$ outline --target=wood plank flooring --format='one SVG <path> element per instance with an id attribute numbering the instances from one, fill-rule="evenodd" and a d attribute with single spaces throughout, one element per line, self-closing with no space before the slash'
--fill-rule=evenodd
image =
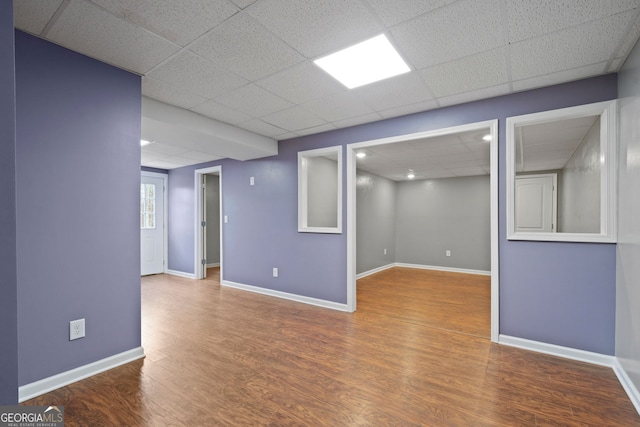
<path id="1" fill-rule="evenodd" d="M 67 426 L 251 426 L 256 425 L 301 426 L 640 426 L 640 418 L 610 369 L 493 344 L 489 340 L 489 286 L 487 277 L 395 268 L 358 281 L 358 311 L 353 315 L 219 286 L 217 271 L 212 271 L 208 280 L 196 281 L 163 275 L 142 278 L 143 344 L 147 357 L 25 402 L 29 405 L 64 405 Z"/>

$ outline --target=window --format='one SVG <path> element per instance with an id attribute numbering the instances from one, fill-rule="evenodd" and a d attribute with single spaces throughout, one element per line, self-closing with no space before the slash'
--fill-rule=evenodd
<path id="1" fill-rule="evenodd" d="M 156 229 L 156 210 L 155 212 L 156 203 L 155 199 L 156 195 L 156 186 L 153 184 L 141 184 L 140 205 L 140 225 L 141 229 Z"/>
<path id="2" fill-rule="evenodd" d="M 615 212 L 616 178 L 616 101 L 603 102 L 507 118 L 507 237 L 511 240 L 531 240 L 587 242 L 615 242 L 616 236 Z"/>
<path id="3" fill-rule="evenodd" d="M 299 232 L 326 233 L 342 233 L 342 146 L 324 148 L 298 152 L 298 192 Z"/>

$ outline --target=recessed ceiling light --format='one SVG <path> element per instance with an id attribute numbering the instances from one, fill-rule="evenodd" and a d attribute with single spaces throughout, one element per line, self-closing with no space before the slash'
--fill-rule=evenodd
<path id="1" fill-rule="evenodd" d="M 140 141 L 140 145 L 141 147 L 152 143 L 153 142 L 155 141 L 150 141 L 141 139 Z"/>
<path id="2" fill-rule="evenodd" d="M 356 155 L 357 158 L 363 158 L 367 156 L 367 154 L 366 153 L 361 151 L 362 152 L 357 152 Z"/>
<path id="3" fill-rule="evenodd" d="M 489 134 L 482 136 L 482 138 L 483 140 L 488 142 L 492 140 L 492 136 Z"/>
<path id="4" fill-rule="evenodd" d="M 314 61 L 313 62 L 350 89 L 405 73 L 411 70 L 393 47 L 384 34 L 375 37 Z"/>
<path id="5" fill-rule="evenodd" d="M 409 179 L 413 179 L 415 178 L 415 174 L 413 170 L 409 170 L 408 175 L 407 173 L 407 178 Z"/>

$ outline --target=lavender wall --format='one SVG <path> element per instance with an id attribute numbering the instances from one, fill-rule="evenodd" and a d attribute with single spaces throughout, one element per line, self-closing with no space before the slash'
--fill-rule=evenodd
<path id="1" fill-rule="evenodd" d="M 507 241 L 505 235 L 505 118 L 511 116 L 613 99 L 617 96 L 617 75 L 605 76 L 406 116 L 280 142 L 279 155 L 271 158 L 244 162 L 223 162 L 223 209 L 230 219 L 225 229 L 223 258 L 225 279 L 238 282 L 342 303 L 346 302 L 346 235 L 319 235 L 296 233 L 296 151 L 369 140 L 499 118 L 499 139 L 500 305 L 500 333 L 599 353 L 614 354 L 615 294 L 615 244 L 599 244 Z M 181 183 L 170 186 L 170 212 L 180 212 L 170 219 L 170 267 L 185 272 L 193 272 L 193 167 L 171 170 L 170 178 Z M 281 267 L 281 277 L 276 279 L 270 277 L 271 267 Z M 256 187 L 249 187 L 249 176 L 256 176 Z"/>
<path id="2" fill-rule="evenodd" d="M 15 175 L 15 87 L 13 9 L 12 1 L 0 2 L 0 201 L 0 227 L 2 231 L 0 241 L 0 316 L 0 385 L 0 405 L 16 404 L 18 399 L 17 389 L 18 379 L 17 324 L 17 288 L 16 251 L 16 198 Z"/>
<path id="3" fill-rule="evenodd" d="M 18 332 L 19 384 L 23 385 L 141 346 L 139 258 L 139 209 L 141 90 L 139 77 L 18 31 L 16 35 L 17 183 Z M 69 342 L 69 320 L 86 318 L 86 338 Z"/>

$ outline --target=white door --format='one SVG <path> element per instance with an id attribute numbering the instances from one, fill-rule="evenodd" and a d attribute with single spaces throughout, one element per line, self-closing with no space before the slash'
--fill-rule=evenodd
<path id="1" fill-rule="evenodd" d="M 153 177 L 141 175 L 140 208 L 141 246 L 141 275 L 146 275 L 164 273 L 164 179 L 157 177 Z"/>
<path id="2" fill-rule="evenodd" d="M 556 181 L 557 179 L 555 174 L 545 174 L 543 175 L 521 175 L 516 177 L 515 194 L 515 230 L 521 232 L 556 232 L 556 220 L 557 212 L 556 203 L 557 199 L 556 192 Z"/>

